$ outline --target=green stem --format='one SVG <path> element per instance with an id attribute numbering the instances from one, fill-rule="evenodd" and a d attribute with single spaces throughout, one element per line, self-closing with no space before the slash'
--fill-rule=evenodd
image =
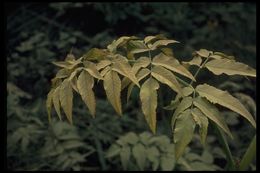
<path id="1" fill-rule="evenodd" d="M 208 56 L 201 66 L 199 66 L 199 67 L 195 74 L 194 75 L 195 80 L 200 71 L 204 66 L 207 62 L 209 58 Z M 192 80 L 191 79 L 190 85 L 192 85 L 194 81 Z"/>
<path id="2" fill-rule="evenodd" d="M 193 87 L 191 85 L 183 80 L 176 76 L 175 76 L 177 80 L 178 80 L 183 84 L 186 86 L 190 86 Z"/>
<path id="3" fill-rule="evenodd" d="M 246 171 L 250 165 L 251 161 L 252 162 L 256 155 L 256 134 L 253 139 L 250 144 L 250 145 L 247 150 L 242 159 L 239 165 L 239 171 Z"/>
<path id="4" fill-rule="evenodd" d="M 230 169 L 230 170 L 234 170 L 236 169 L 235 162 L 232 155 L 230 150 L 229 147 L 229 146 L 223 133 L 219 128 L 214 122 L 211 122 L 212 125 L 217 135 L 218 139 L 219 140 L 223 150 L 226 155 L 227 158 L 226 158 L 228 162 Z"/>

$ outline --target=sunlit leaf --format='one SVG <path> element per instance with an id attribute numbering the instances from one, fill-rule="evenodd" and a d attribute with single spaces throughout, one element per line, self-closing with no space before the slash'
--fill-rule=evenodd
<path id="1" fill-rule="evenodd" d="M 256 77 L 256 70 L 249 66 L 245 64 L 239 62 L 233 61 L 235 60 L 223 59 L 215 59 L 210 61 L 205 64 L 205 67 L 216 75 L 219 75 L 224 73 L 228 75 L 242 75 L 247 76 Z"/>
<path id="2" fill-rule="evenodd" d="M 240 103 L 238 99 L 237 99 L 231 95 L 226 91 L 223 91 L 207 84 L 202 84 L 204 85 L 199 85 L 196 87 L 196 91 L 203 97 L 204 97 L 213 103 L 217 103 L 239 114 L 245 118 L 255 127 L 256 127 L 256 125 L 255 121 L 252 116 L 247 110 L 244 106 L 244 105 Z"/>
<path id="3" fill-rule="evenodd" d="M 117 73 L 116 72 L 111 70 L 112 71 L 107 72 L 104 78 L 104 88 L 108 99 L 116 111 L 119 115 L 122 115 L 121 102 L 120 94 L 121 92 L 121 81 Z"/>
<path id="4" fill-rule="evenodd" d="M 140 97 L 142 106 L 142 110 L 145 116 L 147 122 L 153 133 L 155 133 L 156 129 L 156 117 L 157 99 L 157 91 L 155 91 L 159 89 L 159 84 L 155 79 L 151 78 L 150 78 L 146 80 L 141 87 L 140 92 Z"/>
<path id="5" fill-rule="evenodd" d="M 77 82 L 77 86 L 82 99 L 88 108 L 92 116 L 95 117 L 95 113 L 96 103 L 94 93 L 92 89 L 94 85 L 94 80 L 92 76 L 87 72 L 86 71 L 82 71 L 79 76 Z"/>

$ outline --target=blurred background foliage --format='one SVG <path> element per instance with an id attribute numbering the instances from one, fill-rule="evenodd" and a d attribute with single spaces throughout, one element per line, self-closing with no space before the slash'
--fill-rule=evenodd
<path id="1" fill-rule="evenodd" d="M 68 124 L 64 116 L 63 121 L 58 121 L 55 115 L 51 124 L 48 124 L 45 102 L 52 78 L 58 70 L 51 62 L 64 59 L 67 53 L 71 51 L 79 58 L 92 47 L 105 48 L 107 44 L 123 35 L 133 35 L 143 37 L 149 35 L 163 34 L 169 38 L 177 40 L 182 43 L 172 46 L 175 56 L 181 60 L 189 60 L 193 51 L 202 48 L 223 52 L 229 55 L 234 55 L 237 60 L 256 68 L 256 5 L 252 3 L 103 3 L 74 3 L 69 2 L 65 3 L 11 3 L 5 4 L 6 12 L 6 45 L 7 67 L 7 168 L 13 170 L 125 170 L 190 170 L 225 170 L 226 160 L 212 129 L 210 127 L 206 146 L 202 146 L 199 141 L 199 137 L 196 135 L 183 157 L 176 163 L 171 149 L 172 137 L 170 123 L 172 113 L 161 108 L 168 105 L 175 95 L 165 86 L 161 86 L 158 113 L 158 130 L 156 135 L 151 135 L 140 108 L 138 94 L 138 87 L 134 89 L 129 103 L 124 105 L 124 117 L 118 117 L 110 104 L 106 101 L 103 89 L 98 84 L 95 90 L 97 101 L 97 112 L 95 120 L 91 117 L 84 104 L 77 96 L 74 100 L 73 114 L 74 118 L 74 126 Z M 229 91 L 246 105 L 252 114 L 256 115 L 255 92 L 255 79 L 248 79 L 236 76 L 231 78 L 224 75 L 214 78 L 206 69 L 199 77 L 197 81 L 206 82 Z M 228 139 L 232 152 L 238 163 L 255 133 L 254 129 L 245 120 L 226 110 L 222 110 L 224 116 L 229 125 L 235 140 Z M 149 144 L 138 142 L 143 140 L 141 136 L 153 138 L 165 143 L 158 145 L 155 141 Z M 153 152 L 146 158 L 137 155 L 143 153 L 148 151 Z M 118 145 L 118 140 L 125 141 L 127 147 Z M 255 170 L 255 162 L 250 165 L 250 170 Z M 134 148 L 137 142 L 139 147 Z M 172 162 L 168 160 L 172 157 Z"/>

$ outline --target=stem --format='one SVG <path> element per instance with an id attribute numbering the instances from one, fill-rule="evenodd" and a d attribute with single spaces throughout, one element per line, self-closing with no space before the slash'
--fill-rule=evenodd
<path id="1" fill-rule="evenodd" d="M 219 140 L 223 150 L 226 155 L 226 158 L 228 162 L 230 169 L 231 170 L 235 170 L 236 166 L 235 167 L 235 162 L 232 155 L 230 150 L 229 147 L 229 146 L 223 133 L 216 124 L 210 121 L 217 135 L 218 139 Z"/>
<path id="2" fill-rule="evenodd" d="M 250 165 L 250 164 L 255 157 L 256 155 L 256 134 L 253 139 L 250 144 L 250 145 L 247 150 L 242 159 L 239 165 L 239 171 L 246 171 Z"/>
<path id="3" fill-rule="evenodd" d="M 191 86 L 193 88 L 190 84 L 181 79 L 177 76 L 175 76 L 177 80 L 178 80 L 186 86 Z"/>
<path id="4" fill-rule="evenodd" d="M 194 73 L 194 78 L 196 78 L 201 69 L 202 69 L 207 62 L 209 58 L 208 56 L 201 66 L 199 66 L 199 67 L 195 74 Z M 194 81 L 192 80 L 191 79 L 190 85 L 192 85 Z"/>

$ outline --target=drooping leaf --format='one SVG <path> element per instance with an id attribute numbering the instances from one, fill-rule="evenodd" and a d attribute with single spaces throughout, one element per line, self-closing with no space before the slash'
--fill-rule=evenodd
<path id="1" fill-rule="evenodd" d="M 179 83 L 172 72 L 168 70 L 163 67 L 159 66 L 154 66 L 156 67 L 153 67 L 151 71 L 151 75 L 159 81 L 165 84 L 166 84 L 172 89 L 178 93 L 182 94 L 182 90 L 180 85 Z"/>
<path id="2" fill-rule="evenodd" d="M 127 49 L 133 54 L 146 52 L 150 50 L 144 43 L 142 40 L 132 40 L 128 42 Z"/>
<path id="3" fill-rule="evenodd" d="M 95 113 L 96 103 L 94 93 L 92 89 L 94 85 L 94 80 L 92 76 L 87 72 L 86 71 L 82 71 L 79 76 L 77 82 L 77 86 L 82 99 L 88 108 L 92 116 L 95 117 Z"/>
<path id="4" fill-rule="evenodd" d="M 68 120 L 72 125 L 72 113 L 73 97 L 73 93 L 70 83 L 68 79 L 65 79 L 62 83 L 60 87 L 60 94 L 59 92 L 61 106 L 63 109 L 65 114 L 66 114 Z"/>
<path id="5" fill-rule="evenodd" d="M 59 91 L 60 93 L 59 89 L 60 91 L 60 86 L 59 86 L 54 90 L 53 97 L 53 104 L 56 111 L 60 120 L 61 120 L 60 104 L 60 100 L 59 97 L 60 99 L 59 93 L 60 95 Z"/>
<path id="6" fill-rule="evenodd" d="M 232 138 L 234 138 L 233 137 L 228 127 L 217 108 L 206 100 L 206 99 L 200 97 L 196 97 L 193 101 L 193 104 L 198 108 L 202 111 L 201 112 L 214 122 L 220 127 Z"/>
<path id="7" fill-rule="evenodd" d="M 100 80 L 103 80 L 103 77 L 102 77 L 97 69 L 96 65 L 92 62 L 88 61 L 85 61 L 83 62 L 85 67 L 84 70 L 86 71 L 92 76 Z"/>
<path id="8" fill-rule="evenodd" d="M 133 82 L 139 87 L 140 87 L 139 83 L 134 73 L 133 72 L 131 67 L 129 63 L 125 60 L 122 59 L 120 60 L 115 61 L 113 65 L 112 66 L 112 70 L 113 70 L 128 78 Z"/>
<path id="9" fill-rule="evenodd" d="M 239 114 L 245 118 L 255 127 L 256 127 L 256 125 L 255 121 L 252 116 L 247 110 L 244 106 L 244 105 L 240 103 L 238 99 L 237 99 L 231 95 L 226 91 L 223 91 L 207 84 L 202 84 L 204 85 L 199 85 L 196 87 L 196 91 L 203 97 L 204 97 L 213 103 L 217 103 Z"/>
<path id="10" fill-rule="evenodd" d="M 122 165 L 124 170 L 127 170 L 128 163 L 130 158 L 131 153 L 130 148 L 129 146 L 125 146 L 121 149 L 120 153 L 120 157 Z"/>
<path id="11" fill-rule="evenodd" d="M 140 97 L 142 106 L 142 110 L 145 116 L 147 122 L 153 133 L 155 133 L 156 129 L 156 117 L 157 99 L 157 91 L 159 88 L 159 84 L 156 80 L 151 77 L 145 81 L 141 87 L 140 92 Z"/>
<path id="12" fill-rule="evenodd" d="M 175 111 L 172 117 L 171 124 L 172 130 L 174 129 L 176 122 L 176 120 L 179 115 L 180 114 L 190 107 L 192 104 L 192 97 L 184 97 L 178 105 L 178 106 Z"/>
<path id="13" fill-rule="evenodd" d="M 108 99 L 116 111 L 119 115 L 122 115 L 121 104 L 121 100 L 120 96 L 121 90 L 121 81 L 118 75 L 115 71 L 110 70 L 110 71 L 107 72 L 104 78 L 104 88 Z"/>
<path id="14" fill-rule="evenodd" d="M 197 108 L 193 108 L 191 111 L 192 114 L 195 122 L 197 123 L 195 124 L 198 124 L 200 128 L 199 131 L 201 142 L 204 146 L 205 144 L 208 128 L 208 118 Z"/>
<path id="15" fill-rule="evenodd" d="M 186 146 L 191 142 L 193 135 L 195 127 L 195 123 L 191 115 L 191 111 L 192 110 L 188 109 L 187 110 L 181 113 L 177 118 L 175 127 L 173 131 L 175 147 L 175 154 L 176 160 L 178 160 L 185 150 Z"/>
<path id="16" fill-rule="evenodd" d="M 54 89 L 51 89 L 48 94 L 47 97 L 46 101 L 46 105 L 48 116 L 49 124 L 51 121 L 51 110 L 53 102 L 52 101 L 53 97 Z"/>
<path id="17" fill-rule="evenodd" d="M 145 152 L 146 148 L 142 145 L 144 144 L 139 143 L 135 145 L 134 146 L 132 150 L 133 154 L 133 155 L 136 161 L 138 166 L 141 169 L 139 170 L 144 170 L 145 166 L 146 156 L 146 150 Z"/>
<path id="18" fill-rule="evenodd" d="M 178 60 L 172 57 L 167 56 L 161 53 L 157 55 L 153 58 L 152 64 L 157 65 L 163 66 L 164 67 L 170 70 L 180 74 L 189 78 L 194 81 L 196 81 L 192 74 L 183 66 L 180 64 Z"/>
<path id="19" fill-rule="evenodd" d="M 71 64 L 67 62 L 63 61 L 59 61 L 57 62 L 52 62 L 53 64 L 59 67 L 62 67 L 68 69 L 72 69 L 78 64 Z"/>
<path id="20" fill-rule="evenodd" d="M 205 67 L 216 75 L 219 75 L 224 73 L 228 75 L 242 75 L 247 76 L 256 77 L 256 70 L 245 64 L 239 62 L 233 61 L 235 60 L 223 59 L 215 59 L 210 61 L 205 64 Z"/>

